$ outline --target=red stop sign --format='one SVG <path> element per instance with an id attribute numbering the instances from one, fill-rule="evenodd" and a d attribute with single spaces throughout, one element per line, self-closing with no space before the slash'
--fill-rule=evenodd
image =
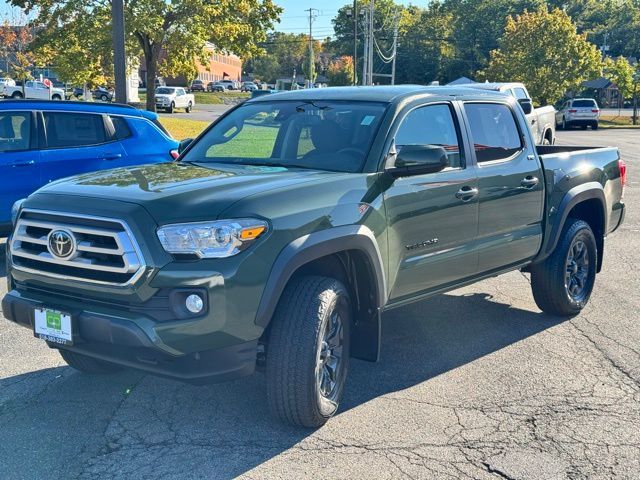
<path id="1" fill-rule="evenodd" d="M 47 88 L 51 88 L 52 84 L 50 80 L 49 79 L 45 79 L 44 78 L 43 83 Z"/>

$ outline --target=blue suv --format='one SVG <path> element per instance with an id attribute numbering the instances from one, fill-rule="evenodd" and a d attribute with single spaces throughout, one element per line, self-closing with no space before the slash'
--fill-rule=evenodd
<path id="1" fill-rule="evenodd" d="M 158 121 L 156 114 L 124 105 L 79 102 L 23 100 L 0 100 L 0 237 L 5 235 L 11 230 L 11 206 L 18 200 L 26 197 L 42 186 L 56 179 L 82 173 L 125 166 L 169 161 L 177 156 L 178 142 L 170 137 Z"/>

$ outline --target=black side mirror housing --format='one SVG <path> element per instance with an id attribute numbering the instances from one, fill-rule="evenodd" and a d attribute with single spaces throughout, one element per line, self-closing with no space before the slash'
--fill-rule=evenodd
<path id="1" fill-rule="evenodd" d="M 394 177 L 399 177 L 435 173 L 441 171 L 448 166 L 448 159 L 446 151 L 443 147 L 435 145 L 405 145 L 397 155 L 394 166 L 385 171 Z"/>
<path id="2" fill-rule="evenodd" d="M 526 115 L 530 114 L 533 110 L 533 106 L 532 101 L 531 99 L 518 99 L 518 102 Z"/>
<path id="3" fill-rule="evenodd" d="M 192 138 L 188 138 L 181 141 L 180 142 L 178 148 L 178 153 L 181 154 L 182 154 L 193 141 L 193 139 Z"/>

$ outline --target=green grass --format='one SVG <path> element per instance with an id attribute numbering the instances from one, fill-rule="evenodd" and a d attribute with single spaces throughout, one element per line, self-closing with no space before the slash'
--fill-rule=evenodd
<path id="1" fill-rule="evenodd" d="M 249 125 L 245 124 L 244 128 L 234 137 L 226 143 L 214 145 L 209 148 L 207 152 L 207 157 L 232 157 L 255 158 L 267 158 L 271 157 L 278 132 L 277 128 Z"/>
<path id="2" fill-rule="evenodd" d="M 631 116 L 601 116 L 599 121 L 600 127 L 605 128 L 640 128 L 640 125 L 633 125 Z"/>
<path id="3" fill-rule="evenodd" d="M 232 91 L 230 92 L 198 92 L 194 93 L 196 105 L 201 104 L 235 104 L 250 98 L 250 93 Z M 139 96 L 142 103 L 146 102 L 146 92 L 140 92 Z"/>
<path id="4" fill-rule="evenodd" d="M 194 138 L 200 134 L 211 122 L 178 118 L 160 117 L 159 120 L 171 135 L 174 138 L 180 140 L 187 138 Z"/>

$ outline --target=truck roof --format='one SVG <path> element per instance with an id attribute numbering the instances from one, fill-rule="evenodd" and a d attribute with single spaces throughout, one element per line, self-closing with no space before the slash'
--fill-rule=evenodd
<path id="1" fill-rule="evenodd" d="M 485 90 L 499 91 L 503 88 L 511 88 L 518 87 L 525 88 L 523 83 L 515 82 L 494 82 L 492 83 L 473 83 L 461 85 L 465 88 L 469 88 Z"/>
<path id="2" fill-rule="evenodd" d="M 400 101 L 408 97 L 424 94 L 429 94 L 435 97 L 468 97 L 485 98 L 490 96 L 503 98 L 502 94 L 492 92 L 482 93 L 469 88 L 440 86 L 406 85 L 396 85 L 392 86 L 366 86 L 332 87 L 281 92 L 269 95 L 264 95 L 253 98 L 247 102 L 267 102 L 277 100 L 315 100 L 338 101 L 342 100 L 382 102 L 389 103 Z"/>
<path id="3" fill-rule="evenodd" d="M 18 108 L 22 109 L 33 110 L 45 109 L 49 111 L 71 111 L 116 114 L 141 117 L 154 121 L 157 117 L 157 113 L 137 109 L 132 106 L 124 104 L 96 102 L 70 101 L 31 99 L 7 99 L 0 102 L 0 110 L 5 110 Z"/>

